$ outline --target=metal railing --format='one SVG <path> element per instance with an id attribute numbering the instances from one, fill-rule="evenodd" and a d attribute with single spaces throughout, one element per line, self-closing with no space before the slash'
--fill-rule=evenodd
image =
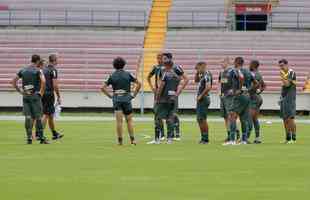
<path id="1" fill-rule="evenodd" d="M 0 11 L 0 25 L 14 26 L 15 25 L 52 26 L 110 26 L 123 27 L 127 26 L 146 27 L 148 20 L 148 12 L 144 10 L 121 10 L 117 11 L 93 9 L 87 10 L 63 9 L 64 10 L 56 9 L 45 9 L 14 9 L 4 10 Z"/>
<path id="2" fill-rule="evenodd" d="M 35 26 L 94 26 L 127 27 L 140 27 L 145 28 L 148 24 L 149 12 L 145 10 L 121 10 L 117 11 L 92 9 L 86 10 L 64 9 L 18 9 L 0 10 L 0 26 L 28 26 L 26 25 Z M 245 24 L 254 23 L 262 23 L 267 24 L 267 29 L 279 28 L 310 29 L 310 12 L 297 11 L 295 12 L 273 12 L 267 15 L 267 21 L 253 20 L 248 20 L 246 16 L 241 22 L 236 20 L 234 12 L 225 12 L 224 10 L 204 11 L 193 11 L 171 11 L 167 16 L 167 24 L 169 28 L 205 28 L 203 27 L 225 28 L 235 30 L 235 24 L 240 22 Z M 246 15 L 255 15 L 255 13 L 244 14 Z"/>

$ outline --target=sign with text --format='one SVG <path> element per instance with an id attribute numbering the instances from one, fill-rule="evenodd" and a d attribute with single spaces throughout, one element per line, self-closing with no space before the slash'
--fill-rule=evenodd
<path id="1" fill-rule="evenodd" d="M 272 5 L 268 4 L 248 4 L 250 5 L 244 4 L 237 4 L 236 7 L 236 14 L 266 14 L 270 13 L 272 9 Z"/>

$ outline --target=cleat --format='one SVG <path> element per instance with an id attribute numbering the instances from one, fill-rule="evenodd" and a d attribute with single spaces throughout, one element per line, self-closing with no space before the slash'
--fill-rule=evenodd
<path id="1" fill-rule="evenodd" d="M 200 139 L 199 144 L 209 144 L 209 142 L 207 141 L 201 140 Z"/>
<path id="2" fill-rule="evenodd" d="M 246 141 L 242 141 L 238 144 L 243 145 L 247 145 L 249 143 Z"/>
<path id="3" fill-rule="evenodd" d="M 241 144 L 235 141 L 232 141 L 232 144 L 230 145 L 239 145 Z"/>
<path id="4" fill-rule="evenodd" d="M 28 139 L 27 142 L 27 144 L 32 144 L 32 139 Z"/>
<path id="5" fill-rule="evenodd" d="M 146 143 L 149 144 L 160 144 L 161 143 L 160 140 L 153 140 L 149 142 Z"/>
<path id="6" fill-rule="evenodd" d="M 181 138 L 179 137 L 174 137 L 173 140 L 176 141 L 181 141 Z"/>
<path id="7" fill-rule="evenodd" d="M 285 144 L 294 144 L 294 143 L 291 139 L 290 141 L 286 141 Z"/>
<path id="8" fill-rule="evenodd" d="M 44 140 L 40 140 L 40 144 L 51 144 L 46 140 L 48 139 L 42 139 Z"/>
<path id="9" fill-rule="evenodd" d="M 173 143 L 173 139 L 172 138 L 168 138 L 166 144 L 172 144 Z"/>
<path id="10" fill-rule="evenodd" d="M 165 140 L 165 136 L 162 136 L 160 139 L 160 141 L 164 141 Z"/>
<path id="11" fill-rule="evenodd" d="M 58 133 L 55 135 L 53 135 L 52 140 L 56 140 L 60 139 L 64 137 L 64 135 Z"/>
<path id="12" fill-rule="evenodd" d="M 134 141 L 131 141 L 131 145 L 137 146 L 135 145 L 137 145 L 136 141 L 132 140 Z"/>
<path id="13" fill-rule="evenodd" d="M 255 139 L 253 143 L 256 144 L 261 144 L 262 142 L 260 140 L 256 139 L 256 141 Z"/>
<path id="14" fill-rule="evenodd" d="M 232 145 L 233 142 L 232 141 L 229 141 L 225 142 L 221 145 L 226 146 Z"/>

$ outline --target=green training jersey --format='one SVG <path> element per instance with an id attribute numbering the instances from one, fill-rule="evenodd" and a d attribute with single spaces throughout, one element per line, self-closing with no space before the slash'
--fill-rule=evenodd
<path id="1" fill-rule="evenodd" d="M 212 86 L 213 84 L 213 79 L 212 75 L 210 71 L 206 71 L 201 77 L 198 85 L 198 92 L 197 94 L 198 96 L 201 95 L 207 86 Z M 208 94 L 207 94 L 208 96 L 210 95 Z"/>
<path id="2" fill-rule="evenodd" d="M 281 95 L 283 98 L 286 97 L 293 99 L 296 99 L 296 79 L 297 81 L 296 73 L 291 69 L 290 68 L 288 72 L 288 76 L 287 78 L 289 82 L 289 85 L 288 86 L 284 86 L 283 84 L 282 88 Z"/>
<path id="3" fill-rule="evenodd" d="M 249 90 L 250 94 L 257 94 L 261 92 L 258 92 L 258 89 L 266 87 L 265 86 L 265 85 L 262 74 L 257 70 L 253 71 L 251 71 L 251 73 L 254 78 L 257 82 L 258 83 L 258 87 L 257 89 L 251 88 L 253 89 Z"/>
<path id="4" fill-rule="evenodd" d="M 242 86 L 242 90 L 246 91 L 251 90 L 252 87 L 255 81 L 255 79 L 251 72 L 246 68 L 242 67 L 240 70 L 244 78 L 243 84 Z"/>
<path id="5" fill-rule="evenodd" d="M 131 100 L 131 93 L 130 95 L 131 89 L 131 84 L 132 82 L 136 82 L 137 79 L 130 73 L 122 69 L 118 70 L 116 70 L 116 71 L 112 73 L 106 81 L 106 85 L 111 85 L 113 89 L 114 96 L 113 97 L 115 101 L 120 102 L 127 102 Z"/>
<path id="6" fill-rule="evenodd" d="M 221 95 L 223 96 L 228 93 L 228 92 L 230 88 L 231 83 L 229 81 L 229 73 L 231 69 L 231 67 L 230 69 L 229 67 L 224 70 L 220 72 L 218 80 L 220 84 L 221 90 Z"/>
<path id="7" fill-rule="evenodd" d="M 162 103 L 166 103 L 172 101 L 170 100 L 176 101 L 177 97 L 176 98 L 176 94 L 180 81 L 181 81 L 181 77 L 184 73 L 181 67 L 174 65 L 172 69 L 168 70 L 165 69 L 163 75 L 162 80 L 165 84 L 162 92 L 160 95 L 159 102 Z"/>
<path id="8" fill-rule="evenodd" d="M 226 96 L 231 96 L 236 94 L 236 93 L 241 91 L 242 85 L 241 80 L 241 76 L 243 76 L 241 72 L 237 69 L 233 67 L 228 69 L 226 88 L 228 90 L 223 94 Z"/>
<path id="9" fill-rule="evenodd" d="M 18 77 L 22 79 L 22 87 L 25 93 L 26 94 L 30 95 L 35 93 L 39 93 L 40 89 L 40 85 L 41 79 L 40 81 L 40 76 L 42 72 L 37 68 L 33 66 L 27 66 L 29 67 L 22 68 L 17 74 Z"/>
<path id="10" fill-rule="evenodd" d="M 155 88 L 156 90 L 159 86 L 159 81 L 161 80 L 163 73 L 164 68 L 163 65 L 155 65 L 152 70 L 149 74 L 149 77 L 151 77 L 155 76 Z"/>

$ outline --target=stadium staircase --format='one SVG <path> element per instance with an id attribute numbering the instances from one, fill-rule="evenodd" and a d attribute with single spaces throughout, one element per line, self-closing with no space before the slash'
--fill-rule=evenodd
<path id="1" fill-rule="evenodd" d="M 144 64 L 143 72 L 144 84 L 143 86 L 145 91 L 151 91 L 147 83 L 146 78 L 148 74 L 151 70 L 154 63 L 157 63 L 156 58 L 157 54 L 161 51 L 164 46 L 165 38 L 166 40 L 167 24 L 167 15 L 171 6 L 172 0 L 154 0 L 153 3 L 149 20 L 148 27 L 145 37 L 144 46 L 143 64 Z"/>

